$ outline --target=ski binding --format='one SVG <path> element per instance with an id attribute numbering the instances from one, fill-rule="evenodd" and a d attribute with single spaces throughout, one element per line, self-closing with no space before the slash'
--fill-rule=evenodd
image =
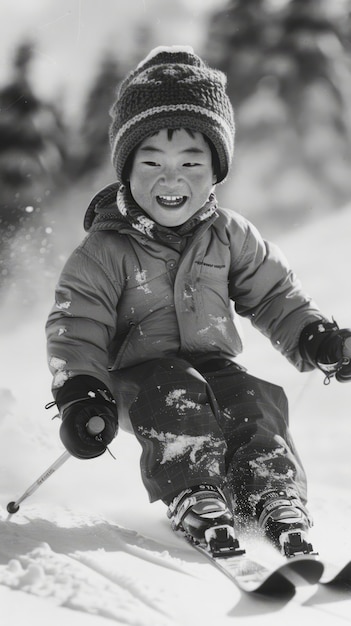
<path id="1" fill-rule="evenodd" d="M 295 546 L 296 550 L 293 556 L 276 565 L 253 559 L 247 555 L 245 550 L 241 548 L 232 526 L 215 526 L 207 529 L 205 536 L 206 543 L 196 543 L 190 535 L 184 534 L 189 543 L 223 574 L 227 576 L 240 590 L 250 593 L 254 592 L 269 595 L 293 595 L 297 586 L 317 583 L 323 574 L 324 566 L 322 562 L 316 558 L 312 552 L 306 553 L 300 550 L 308 548 Z"/>
<path id="2" fill-rule="evenodd" d="M 305 533 L 299 530 L 293 531 L 290 530 L 281 534 L 279 538 L 279 542 L 281 547 L 282 554 L 288 558 L 293 558 L 298 555 L 306 555 L 317 556 L 318 552 L 314 551 L 312 544 L 308 542 L 306 538 Z"/>
<path id="3" fill-rule="evenodd" d="M 234 529 L 228 525 L 222 525 L 209 528 L 205 531 L 205 538 L 209 552 L 214 557 L 219 557 L 226 558 L 245 554 L 245 550 L 240 548 L 239 542 L 234 533 Z"/>

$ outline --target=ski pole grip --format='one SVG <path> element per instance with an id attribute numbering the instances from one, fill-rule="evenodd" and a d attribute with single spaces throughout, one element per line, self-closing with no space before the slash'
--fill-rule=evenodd
<path id="1" fill-rule="evenodd" d="M 87 431 L 90 435 L 95 436 L 99 434 L 104 430 L 105 426 L 105 422 L 103 418 L 97 415 L 92 417 L 91 417 L 86 425 Z"/>

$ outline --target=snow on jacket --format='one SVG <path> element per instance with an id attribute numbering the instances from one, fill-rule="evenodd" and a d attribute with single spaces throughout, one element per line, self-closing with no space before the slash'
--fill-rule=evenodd
<path id="1" fill-rule="evenodd" d="M 53 393 L 70 377 L 81 374 L 93 375 L 109 386 L 110 373 L 152 359 L 170 355 L 182 357 L 195 364 L 216 356 L 234 359 L 242 350 L 242 343 L 235 321 L 234 306 L 237 313 L 248 318 L 299 371 L 311 369 L 302 359 L 298 349 L 299 336 L 303 327 L 314 320 L 325 319 L 316 306 L 304 292 L 279 249 L 262 238 L 254 226 L 235 212 L 217 207 L 213 198 L 184 235 L 172 229 L 158 226 L 139 211 L 138 220 L 132 219 L 130 207 L 115 183 L 101 191 L 93 200 L 86 214 L 85 227 L 90 232 L 68 260 L 62 272 L 56 291 L 56 301 L 47 321 L 48 352 L 49 364 L 53 374 Z"/>

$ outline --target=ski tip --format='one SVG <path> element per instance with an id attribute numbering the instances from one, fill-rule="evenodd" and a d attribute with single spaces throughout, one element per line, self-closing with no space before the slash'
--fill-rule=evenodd
<path id="1" fill-rule="evenodd" d="M 351 561 L 347 561 L 347 562 L 340 566 L 336 566 L 327 562 L 325 570 L 320 582 L 325 585 L 334 586 L 346 586 L 349 588 L 351 585 Z"/>
<path id="2" fill-rule="evenodd" d="M 324 570 L 324 566 L 322 562 L 314 558 L 302 557 L 294 557 L 277 569 L 255 586 L 255 584 L 248 584 L 246 590 L 268 595 L 294 595 L 297 587 L 316 584 L 320 581 Z"/>
<path id="3" fill-rule="evenodd" d="M 319 582 L 323 574 L 324 566 L 322 562 L 315 557 L 302 556 L 300 557 L 292 557 L 279 570 L 282 575 L 286 577 L 296 586 L 300 586 L 308 584 L 315 584 Z"/>
<path id="4" fill-rule="evenodd" d="M 248 591 L 263 595 L 272 596 L 280 596 L 286 598 L 290 598 L 294 596 L 296 591 L 296 587 L 294 583 L 286 577 L 279 572 L 274 572 L 265 580 L 256 587 L 252 586 L 251 589 L 245 589 Z"/>

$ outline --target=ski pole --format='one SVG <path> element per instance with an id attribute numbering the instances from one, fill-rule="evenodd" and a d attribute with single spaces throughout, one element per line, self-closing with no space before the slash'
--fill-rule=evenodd
<path id="1" fill-rule="evenodd" d="M 10 515 L 17 513 L 20 507 L 19 506 L 23 501 L 31 495 L 58 469 L 71 457 L 70 452 L 65 451 L 38 479 L 23 493 L 21 497 L 14 501 L 9 502 L 7 506 L 7 510 Z M 104 420 L 99 416 L 92 416 L 89 420 L 86 426 L 89 434 L 93 436 L 96 436 L 104 430 L 105 426 Z"/>

